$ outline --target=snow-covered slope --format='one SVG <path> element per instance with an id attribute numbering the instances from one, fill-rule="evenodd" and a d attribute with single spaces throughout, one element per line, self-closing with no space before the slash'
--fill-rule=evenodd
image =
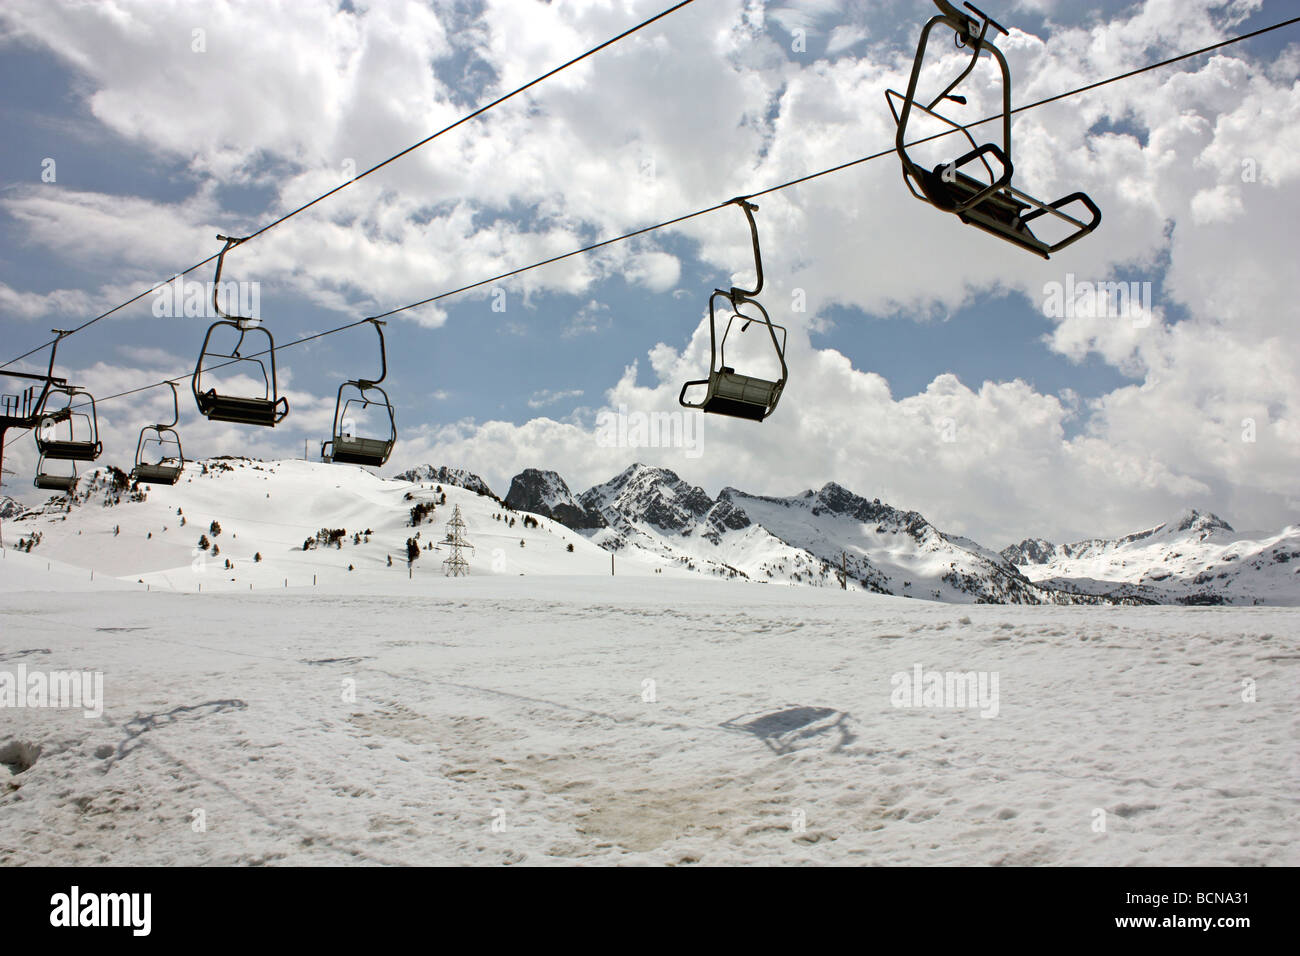
<path id="1" fill-rule="evenodd" d="M 944 535 L 917 512 L 904 512 L 875 500 L 869 501 L 836 484 L 828 483 L 822 489 L 784 498 L 753 496 L 732 488 L 723 489 L 719 497 L 782 540 L 837 566 L 845 565 L 850 579 L 875 592 L 955 602 L 1038 603 L 1073 603 L 1074 599 L 1032 584 L 1006 560 L 969 540 Z"/>
<path id="2" fill-rule="evenodd" d="M 455 506 L 459 504 L 473 550 L 465 552 L 472 575 L 565 574 L 610 575 L 610 555 L 577 533 L 548 519 L 509 512 L 492 499 L 446 483 L 440 495 L 432 485 L 381 479 L 358 467 L 292 460 L 265 462 L 242 459 L 218 459 L 190 463 L 177 486 L 141 486 L 134 492 L 115 488 L 104 470 L 85 475 L 70 509 L 56 498 L 44 508 L 4 523 L 5 543 L 12 549 L 21 537 L 41 536 L 31 555 L 149 586 L 196 591 L 307 587 L 356 591 L 443 574 L 445 528 Z M 408 577 L 406 541 L 416 537 L 422 551 Z M 652 566 L 632 560 L 619 562 L 619 573 L 653 573 Z M 318 531 L 344 529 L 338 545 L 317 543 Z M 416 505 L 434 506 L 417 528 L 410 525 Z"/>
<path id="3" fill-rule="evenodd" d="M 772 588 L 683 577 L 430 576 L 412 587 L 399 578 L 375 597 L 307 589 L 225 593 L 91 593 L 89 581 L 57 593 L 0 593 L 0 668 L 102 673 L 101 720 L 69 707 L 1 708 L 0 865 L 713 865 L 1294 866 L 1300 863 L 1295 772 L 1300 609 L 1280 608 L 954 606 L 825 588 Z M 996 677 L 997 709 L 945 699 L 898 701 L 896 687 L 917 669 Z M 207 828 L 190 826 L 201 807 Z"/>
<path id="4" fill-rule="evenodd" d="M 1210 604 L 1300 604 L 1300 525 L 1293 525 L 1277 533 L 1240 534 L 1218 516 L 1188 509 L 1167 523 L 1115 539 L 1090 539 L 1060 546 L 1035 538 L 1003 550 L 1003 557 L 1017 564 L 1026 576 L 1048 586 L 1087 593 L 1128 593 L 1163 603 Z"/>
<path id="5" fill-rule="evenodd" d="M 463 469 L 424 464 L 406 470 L 396 475 L 394 479 L 416 483 L 429 483 L 456 486 L 498 501 L 500 500 L 491 490 L 485 481 L 478 475 Z"/>
<path id="6" fill-rule="evenodd" d="M 43 592 L 118 591 L 135 589 L 127 582 L 105 573 L 96 574 L 93 570 L 48 557 L 40 552 L 39 546 L 32 554 L 14 547 L 0 549 L 0 593 Z M 8 635 L 0 627 L 0 634 Z"/>

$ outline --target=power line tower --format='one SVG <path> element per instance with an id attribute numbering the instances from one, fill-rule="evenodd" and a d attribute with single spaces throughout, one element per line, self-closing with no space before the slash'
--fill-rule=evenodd
<path id="1" fill-rule="evenodd" d="M 68 333 L 64 330 L 54 329 L 56 339 L 51 344 L 50 363 L 45 375 L 13 371 L 0 371 L 0 376 L 38 382 L 20 393 L 0 395 L 0 486 L 3 486 L 3 473 L 13 474 L 3 468 L 3 464 L 6 432 L 11 429 L 33 430 L 47 417 L 45 413 L 45 401 L 51 389 L 66 386 L 66 380 L 53 376 L 54 361 L 59 340 Z M 57 418 L 61 420 L 67 413 L 61 413 Z"/>
<path id="2" fill-rule="evenodd" d="M 473 551 L 473 546 L 465 540 L 466 525 L 461 515 L 459 505 L 455 505 L 452 517 L 447 525 L 447 535 L 444 543 L 449 544 L 451 551 L 450 556 L 443 561 L 446 576 L 457 576 L 468 575 L 469 565 L 461 550 L 467 548 Z"/>

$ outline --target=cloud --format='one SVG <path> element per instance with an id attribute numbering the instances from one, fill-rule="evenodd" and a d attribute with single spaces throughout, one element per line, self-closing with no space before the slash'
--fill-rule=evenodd
<path id="1" fill-rule="evenodd" d="M 574 398 L 580 397 L 585 393 L 580 389 L 558 391 L 540 390 L 534 393 L 528 400 L 528 407 L 538 409 Z"/>
<path id="2" fill-rule="evenodd" d="M 609 306 L 591 299 L 570 319 L 562 334 L 567 338 L 593 333 L 609 327 L 612 321 Z"/>
<path id="3" fill-rule="evenodd" d="M 1190 503 L 1211 507 L 1241 525 L 1277 526 L 1295 518 L 1300 467 L 1300 359 L 1294 346 L 1294 223 L 1300 215 L 1300 115 L 1294 48 L 1263 64 L 1234 48 L 1020 115 L 1013 128 L 1017 184 L 1046 200 L 1083 188 L 1104 208 L 1102 228 L 1048 263 L 1023 254 L 911 198 L 889 156 L 759 199 L 770 304 L 804 291 L 808 312 L 773 315 L 791 326 L 789 386 L 776 415 L 760 426 L 708 418 L 701 459 L 674 449 L 603 449 L 580 421 L 425 423 L 404 429 L 397 455 L 470 466 L 500 485 L 522 466 L 556 467 L 575 485 L 604 480 L 635 456 L 677 468 L 692 482 L 784 494 L 833 479 L 996 545 L 1026 533 L 1065 537 L 1132 530 Z M 336 312 L 390 308 L 889 147 L 895 132 L 881 92 L 906 80 L 916 29 L 902 46 L 858 41 L 894 34 L 901 5 L 838 24 L 839 5 L 793 2 L 766 11 L 784 29 L 821 30 L 839 56 L 801 59 L 766 33 L 761 5 L 728 0 L 695 5 L 349 188 L 231 257 L 233 278 L 256 281 Z M 51 50 L 74 69 L 96 122 L 173 163 L 189 193 L 176 202 L 47 186 L 6 191 L 0 205 L 25 242 L 80 270 L 156 277 L 215 252 L 214 232 L 251 228 L 342 182 L 347 159 L 360 171 L 465 112 L 458 54 L 481 66 L 479 100 L 513 87 L 645 16 L 655 4 L 488 2 L 453 31 L 423 4 L 394 2 L 351 12 L 332 5 L 64 4 L 13 0 L 0 14 L 8 40 Z M 813 346 L 807 330 L 865 315 L 901 322 L 957 313 L 989 295 L 1041 305 L 1044 286 L 1070 274 L 1090 281 L 1151 280 L 1156 296 L 1140 322 L 1061 315 L 1043 345 L 1075 362 L 1099 361 L 1124 371 L 1132 383 L 1091 400 L 1040 393 L 1025 382 L 965 382 L 940 374 L 918 395 L 896 395 L 870 355 Z M 614 278 L 687 298 L 750 276 L 749 235 L 733 209 L 504 281 L 510 303 L 574 303 L 574 332 L 600 327 L 597 284 Z M 1003 39 L 1022 103 L 1213 41 L 1254 5 L 1148 0 L 1107 20 Z M 707 328 L 701 323 L 688 338 L 659 343 L 646 357 L 610 352 L 609 404 L 676 413 L 679 384 L 708 367 Z M 330 397 L 294 392 L 293 429 L 265 436 L 200 424 L 201 443 L 274 453 L 329 430 Z M 27 291 L 0 285 L 0 306 L 27 318 L 87 306 L 99 296 L 60 281 L 57 292 Z M 273 196 L 263 217 L 230 210 L 230 184 L 257 185 Z M 922 78 L 937 87 L 964 66 L 964 52 L 938 44 Z M 129 400 L 107 419 L 124 442 L 147 410 Z M 997 91 L 974 81 L 967 115 L 987 115 Z M 140 369 L 94 368 L 88 378 L 138 385 Z M 402 314 L 429 327 L 448 321 L 439 304 Z M 1063 5 L 1023 0 L 1024 7 L 1051 14 Z M 192 51 L 193 29 L 205 29 L 206 53 Z M 946 140 L 934 146 L 939 160 L 959 148 Z M 489 287 L 466 294 L 489 302 Z"/>
<path id="4" fill-rule="evenodd" d="M 0 310 L 8 316 L 26 320 L 51 316 L 60 317 L 83 316 L 92 309 L 92 296 L 81 289 L 62 289 L 44 293 L 21 292 L 0 281 Z"/>

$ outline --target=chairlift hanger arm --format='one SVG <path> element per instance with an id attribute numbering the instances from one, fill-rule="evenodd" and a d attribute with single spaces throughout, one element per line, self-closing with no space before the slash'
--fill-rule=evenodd
<path id="1" fill-rule="evenodd" d="M 764 277 L 757 227 L 753 212 L 759 208 L 745 197 L 737 197 L 728 203 L 737 205 L 743 210 L 748 223 L 751 235 L 756 271 L 756 284 L 754 290 L 747 290 L 733 286 L 729 293 L 725 293 L 734 302 L 759 295 L 763 289 Z"/>
<path id="2" fill-rule="evenodd" d="M 709 364 L 710 376 L 719 367 L 718 356 L 719 348 L 715 304 L 716 300 L 720 297 L 728 301 L 734 309 L 735 303 L 732 293 L 719 289 L 714 291 L 709 300 L 710 347 L 711 351 Z M 686 400 L 686 392 L 693 386 L 707 386 L 711 383 L 709 378 L 685 382 L 679 394 L 679 404 L 688 408 L 703 408 L 707 401 L 693 403 Z"/>
<path id="3" fill-rule="evenodd" d="M 103 446 L 99 441 L 97 415 L 97 410 L 93 395 L 86 391 L 79 390 L 89 398 L 90 410 L 90 415 L 92 423 L 92 435 L 97 445 Z"/>
<path id="4" fill-rule="evenodd" d="M 963 5 L 974 17 L 959 10 L 948 0 L 934 0 L 940 12 L 940 17 L 948 22 L 959 33 L 959 43 L 964 36 L 969 41 L 982 42 L 988 27 L 992 27 L 1003 35 L 1009 35 L 1007 30 L 980 9 L 969 2 L 963 2 Z"/>
<path id="5" fill-rule="evenodd" d="M 991 26 L 1000 33 L 1005 36 L 1009 35 L 1008 30 L 968 0 L 964 0 L 963 5 L 982 20 L 986 25 Z"/>
<path id="6" fill-rule="evenodd" d="M 381 365 L 381 372 L 378 378 L 370 380 L 360 379 L 357 384 L 363 388 L 375 387 L 385 380 L 387 371 L 386 358 L 386 344 L 382 327 L 387 323 L 375 318 L 369 318 L 365 320 L 374 326 L 379 338 Z"/>
<path id="7" fill-rule="evenodd" d="M 714 370 L 718 368 L 718 347 L 715 302 L 717 298 L 721 297 L 734 304 L 731 293 L 721 290 L 715 290 L 709 300 L 710 354 L 709 370 L 711 376 Z M 703 408 L 706 403 L 705 399 L 697 403 L 686 401 L 686 394 L 689 389 L 695 386 L 707 386 L 711 383 L 709 378 L 688 381 L 683 385 L 679 395 L 679 404 L 684 407 L 691 408 Z"/>
<path id="8" fill-rule="evenodd" d="M 168 381 L 166 383 L 171 389 L 173 396 L 174 413 L 172 422 L 169 424 L 164 424 L 160 423 L 155 426 L 156 430 L 170 429 L 175 428 L 179 421 L 179 405 L 178 392 L 174 382 Z"/>
<path id="9" fill-rule="evenodd" d="M 226 243 L 218 254 L 213 285 L 212 301 L 214 309 L 217 315 L 226 320 L 235 322 L 242 331 L 251 324 L 256 324 L 256 319 L 229 314 L 222 309 L 219 302 L 219 295 L 225 254 L 233 247 L 246 241 L 246 237 L 231 237 L 218 234 L 215 238 Z M 238 345 L 234 351 L 237 356 Z"/>

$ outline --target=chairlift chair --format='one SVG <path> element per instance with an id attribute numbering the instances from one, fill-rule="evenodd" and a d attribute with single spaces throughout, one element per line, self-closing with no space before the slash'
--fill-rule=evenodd
<path id="1" fill-rule="evenodd" d="M 386 376 L 386 349 L 382 326 L 386 324 L 376 319 L 367 319 L 373 325 L 379 337 L 381 364 L 381 376 L 372 380 L 363 379 L 351 380 L 342 384 L 337 393 L 332 439 L 322 443 L 321 451 L 322 459 L 329 462 L 378 467 L 386 463 L 395 445 L 396 435 L 394 410 L 387 393 L 379 386 Z M 387 437 L 362 437 L 354 434 L 354 420 L 351 415 L 353 409 L 364 411 L 372 405 L 382 410 L 381 414 L 388 419 Z"/>
<path id="2" fill-rule="evenodd" d="M 96 405 L 92 395 L 85 390 L 74 386 L 60 385 L 50 389 L 45 398 L 39 425 L 34 432 L 39 454 L 45 459 L 87 462 L 96 460 L 102 452 L 102 444 L 98 436 Z M 48 411 L 49 399 L 59 395 L 67 397 L 64 406 L 53 411 Z M 66 423 L 67 427 L 66 437 L 61 436 L 59 426 Z M 74 401 L 83 396 L 84 401 L 74 407 Z M 76 411 L 77 407 L 90 408 L 88 412 Z M 80 428 L 77 422 L 84 422 Z"/>
<path id="3" fill-rule="evenodd" d="M 218 235 L 226 243 L 218 256 L 213 291 L 213 307 L 221 319 L 209 326 L 192 379 L 192 390 L 199 410 L 208 420 L 269 427 L 273 427 L 286 417 L 289 409 L 287 399 L 278 395 L 277 389 L 274 340 L 269 331 L 260 324 L 260 319 L 230 315 L 221 309 L 219 302 L 220 281 L 225 253 L 244 239 Z M 208 369 L 248 362 L 257 365 L 265 384 L 263 396 L 236 396 L 219 394 L 215 388 L 204 388 L 205 360 L 228 359 Z M 245 357 L 239 353 L 248 332 L 259 332 L 267 338 L 268 348 L 264 354 L 269 356 L 269 373 L 266 364 L 254 356 Z M 210 348 L 211 337 L 219 327 L 230 327 L 239 332 L 239 338 L 230 353 L 219 353 Z"/>
<path id="4" fill-rule="evenodd" d="M 913 195 L 943 211 L 956 214 L 960 220 L 1010 242 L 1045 259 L 1093 231 L 1101 221 L 1101 211 L 1084 192 L 1074 192 L 1048 204 L 1012 186 L 1013 167 L 1011 141 L 1011 77 L 1006 60 L 989 35 L 989 28 L 1006 36 L 1007 30 L 969 2 L 963 4 L 974 16 L 958 11 L 948 0 L 934 0 L 940 12 L 924 25 L 905 96 L 889 89 L 885 95 L 897 125 L 896 150 L 900 158 L 904 180 Z M 1002 80 L 1001 145 L 993 142 L 977 144 L 968 127 L 944 116 L 935 109 L 944 99 L 965 105 L 966 97 L 952 93 L 975 68 L 984 50 L 997 62 Z M 917 86 L 931 30 L 942 25 L 954 31 L 956 45 L 971 50 L 971 57 L 962 73 L 927 104 L 916 100 Z M 907 129 L 914 108 L 961 132 L 972 148 L 956 160 L 927 169 L 913 160 L 907 151 Z M 1065 237 L 1051 243 L 1035 235 L 1029 224 L 1042 216 L 1050 216 L 1072 229 Z M 984 171 L 984 180 L 961 170 L 978 160 Z M 1064 210 L 1078 202 L 1090 216 L 1086 221 Z"/>
<path id="5" fill-rule="evenodd" d="M 174 405 L 173 421 L 169 424 L 160 423 L 143 427 L 138 440 L 135 463 L 131 476 L 133 480 L 150 484 L 161 484 L 174 485 L 182 473 L 185 462 L 179 436 L 175 429 L 179 418 L 179 407 L 177 390 L 174 383 L 166 382 L 172 389 Z M 160 452 L 174 446 L 175 454 L 163 454 L 157 462 L 147 461 L 145 454 L 147 447 L 157 445 Z"/>
<path id="6" fill-rule="evenodd" d="M 46 463 L 48 456 L 42 455 L 38 459 L 37 470 L 33 483 L 35 487 L 39 489 L 59 492 L 66 495 L 72 493 L 79 481 L 74 460 L 72 464 L 72 475 L 59 475 L 46 472 Z"/>
<path id="7" fill-rule="evenodd" d="M 753 213 L 758 207 L 742 197 L 732 201 L 744 211 L 751 231 L 757 276 L 756 286 L 752 291 L 733 287 L 728 292 L 717 288 L 709 299 L 711 358 L 708 379 L 687 381 L 679 394 L 679 402 L 683 407 L 700 409 L 704 412 L 757 421 L 765 420 L 775 409 L 788 377 L 785 355 L 787 333 L 784 327 L 773 323 L 764 307 L 754 298 L 761 292 L 764 280 L 757 228 Z M 739 320 L 741 333 L 760 318 L 740 311 L 744 305 L 752 305 L 759 313 L 780 363 L 780 377 L 774 380 L 738 373 L 726 364 L 725 347 L 733 326 Z M 720 339 L 717 333 L 718 318 L 715 306 L 719 298 L 728 301 L 732 313 Z M 685 393 L 694 386 L 706 386 L 705 396 L 698 402 L 688 402 Z"/>

